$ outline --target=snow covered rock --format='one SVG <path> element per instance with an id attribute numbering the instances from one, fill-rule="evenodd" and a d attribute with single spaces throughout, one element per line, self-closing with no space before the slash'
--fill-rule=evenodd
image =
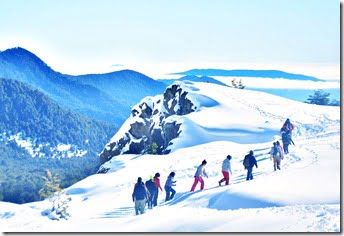
<path id="1" fill-rule="evenodd" d="M 189 97 L 190 89 L 182 83 L 176 82 L 167 88 L 163 95 L 158 95 L 154 97 L 145 97 L 140 103 L 133 107 L 130 117 L 123 125 L 116 135 L 111 140 L 106 146 L 100 155 L 102 162 L 104 162 L 110 159 L 114 156 L 122 154 L 137 154 L 149 152 L 148 150 L 151 145 L 157 145 L 156 154 L 166 154 L 170 152 L 168 148 L 172 140 L 178 137 L 181 132 L 180 129 L 181 124 L 177 122 L 178 116 L 182 116 L 193 112 L 197 109 L 196 102 Z"/>

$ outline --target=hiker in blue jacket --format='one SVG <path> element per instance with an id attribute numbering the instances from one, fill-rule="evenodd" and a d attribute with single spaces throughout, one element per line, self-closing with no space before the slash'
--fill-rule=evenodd
<path id="1" fill-rule="evenodd" d="M 277 142 L 273 142 L 273 146 L 270 151 L 270 159 L 274 160 L 273 161 L 274 167 L 274 171 L 276 171 L 276 169 L 280 170 L 280 167 L 282 155 L 280 147 L 277 144 Z"/>
<path id="2" fill-rule="evenodd" d="M 257 169 L 258 167 L 257 162 L 254 156 L 254 153 L 251 149 L 249 153 L 249 154 L 246 155 L 244 159 L 243 164 L 245 168 L 246 170 L 247 168 L 247 176 L 246 180 L 252 180 L 253 178 L 253 173 L 252 175 L 253 168 L 255 165 Z"/>

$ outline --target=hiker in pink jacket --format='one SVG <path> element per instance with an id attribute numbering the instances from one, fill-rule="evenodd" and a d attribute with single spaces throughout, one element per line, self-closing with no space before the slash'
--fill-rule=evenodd
<path id="1" fill-rule="evenodd" d="M 284 157 L 284 152 L 283 148 L 278 140 L 277 142 L 276 140 L 276 143 L 280 150 L 281 154 L 281 158 L 283 161 Z"/>
<path id="2" fill-rule="evenodd" d="M 207 164 L 206 160 L 203 160 L 201 165 L 198 167 L 196 172 L 194 176 L 195 179 L 191 189 L 190 192 L 193 192 L 195 189 L 199 181 L 201 184 L 200 190 L 203 190 L 204 188 L 204 181 L 202 177 L 204 177 L 204 176 L 208 178 L 208 176 L 206 172 L 205 171 L 205 165 Z"/>

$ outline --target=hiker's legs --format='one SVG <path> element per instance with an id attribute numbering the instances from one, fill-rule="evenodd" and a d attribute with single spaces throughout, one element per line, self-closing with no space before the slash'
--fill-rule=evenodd
<path id="1" fill-rule="evenodd" d="M 202 177 L 200 175 L 199 180 L 201 184 L 200 190 L 203 190 L 204 188 L 204 181 Z"/>
<path id="2" fill-rule="evenodd" d="M 146 204 L 145 200 L 140 200 L 138 201 L 139 207 L 138 206 L 140 214 L 144 214 L 145 212 L 145 202 Z"/>
<path id="3" fill-rule="evenodd" d="M 247 176 L 246 180 L 249 180 L 253 178 L 252 173 L 252 168 L 254 167 L 247 167 Z"/>
<path id="4" fill-rule="evenodd" d="M 229 183 L 229 172 L 225 171 L 222 170 L 222 173 L 224 177 L 223 181 L 226 181 L 226 185 L 230 184 Z"/>
<path id="5" fill-rule="evenodd" d="M 165 186 L 166 197 L 165 201 L 168 201 L 170 197 L 170 187 Z"/>
<path id="6" fill-rule="evenodd" d="M 159 190 L 157 189 L 154 194 L 153 201 L 153 205 L 156 206 L 157 206 L 157 202 Z"/>
<path id="7" fill-rule="evenodd" d="M 196 186 L 197 186 L 197 184 L 199 181 L 199 177 L 195 177 L 194 182 L 190 191 L 193 192 L 194 191 Z"/>
<path id="8" fill-rule="evenodd" d="M 277 158 L 276 163 L 277 161 L 277 169 L 281 170 L 280 169 L 281 158 Z"/>
<path id="9" fill-rule="evenodd" d="M 170 188 L 171 192 L 172 192 L 171 196 L 169 200 L 173 199 L 174 196 L 176 192 L 173 188 Z"/>
<path id="10" fill-rule="evenodd" d="M 285 154 L 287 154 L 288 153 L 288 149 L 287 144 L 283 143 L 283 149 Z"/>
<path id="11" fill-rule="evenodd" d="M 135 200 L 135 214 L 138 215 L 139 215 L 139 204 L 137 200 Z"/>

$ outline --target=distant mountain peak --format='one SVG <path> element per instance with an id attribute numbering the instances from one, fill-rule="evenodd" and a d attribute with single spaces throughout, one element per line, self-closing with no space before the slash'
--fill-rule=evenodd
<path id="1" fill-rule="evenodd" d="M 38 66 L 41 67 L 46 67 L 46 69 L 51 70 L 53 70 L 47 64 L 36 55 L 30 51 L 24 48 L 20 47 L 14 47 L 16 48 L 11 48 L 4 51 L 0 51 L 0 59 L 3 59 L 12 63 L 23 66 L 24 65 L 31 67 L 32 66 L 32 62 Z"/>
<path id="2" fill-rule="evenodd" d="M 28 50 L 24 48 L 20 47 L 15 47 L 13 48 L 7 49 L 3 51 L 0 51 L 0 56 L 1 54 L 10 55 L 24 55 L 38 58 L 35 54 Z"/>
<path id="3" fill-rule="evenodd" d="M 213 69 L 209 68 L 211 69 L 194 69 L 182 72 L 173 73 L 170 75 L 185 75 L 208 76 L 226 76 L 230 77 L 234 76 L 239 77 L 249 77 L 272 78 L 283 78 L 295 80 L 303 80 L 318 81 L 322 81 L 322 80 L 315 77 L 305 75 L 301 74 L 295 74 L 282 71 L 278 70 L 260 70 L 238 69 L 233 70 L 217 69 Z"/>

